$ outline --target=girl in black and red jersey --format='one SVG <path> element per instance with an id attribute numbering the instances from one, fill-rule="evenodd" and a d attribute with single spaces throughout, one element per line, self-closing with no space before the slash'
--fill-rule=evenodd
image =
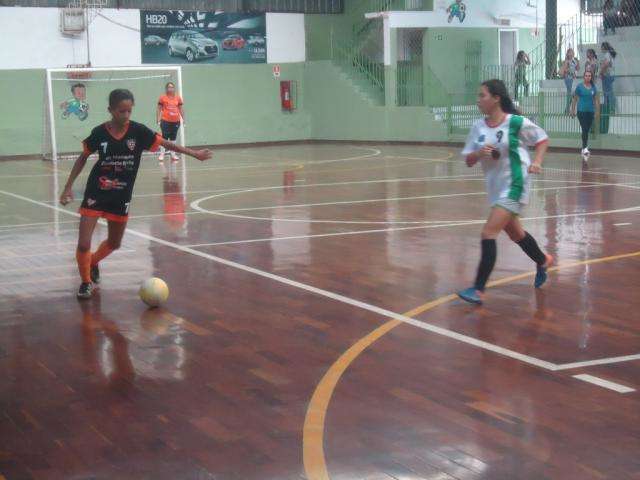
<path id="1" fill-rule="evenodd" d="M 93 283 L 99 283 L 99 262 L 119 247 L 125 230 L 132 193 L 143 150 L 156 151 L 161 145 L 168 150 L 186 154 L 202 161 L 211 158 L 211 152 L 207 150 L 195 150 L 184 148 L 166 140 L 142 124 L 130 120 L 134 99 L 133 94 L 127 89 L 117 89 L 110 92 L 108 109 L 112 116 L 111 120 L 94 128 L 89 136 L 83 142 L 83 151 L 75 162 L 60 198 L 61 205 L 66 205 L 73 200 L 72 186 L 75 180 L 85 166 L 87 159 L 92 153 L 97 152 L 99 157 L 90 173 L 80 209 L 81 216 L 76 257 L 82 281 L 77 296 L 83 299 L 90 298 L 93 291 Z M 95 252 L 91 254 L 91 238 L 99 217 L 108 220 L 108 239 L 102 242 Z"/>

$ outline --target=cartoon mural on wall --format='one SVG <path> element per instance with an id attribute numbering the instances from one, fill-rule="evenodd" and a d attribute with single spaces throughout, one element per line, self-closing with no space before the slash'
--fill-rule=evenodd
<path id="1" fill-rule="evenodd" d="M 452 22 L 454 18 L 458 18 L 460 23 L 464 22 L 466 15 L 466 5 L 460 0 L 456 0 L 454 3 L 450 4 L 446 11 L 448 15 L 447 22 L 450 23 Z"/>
<path id="2" fill-rule="evenodd" d="M 75 115 L 79 120 L 83 121 L 88 117 L 89 111 L 89 105 L 86 100 L 86 86 L 82 83 L 76 83 L 71 86 L 72 97 L 59 104 L 62 111 L 62 119 L 68 119 L 71 115 Z"/>

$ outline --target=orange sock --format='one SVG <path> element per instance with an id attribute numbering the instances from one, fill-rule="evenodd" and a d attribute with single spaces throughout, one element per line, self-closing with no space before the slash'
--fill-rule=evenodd
<path id="1" fill-rule="evenodd" d="M 91 264 L 91 255 L 90 251 L 84 252 L 77 250 L 76 253 L 76 258 L 78 265 L 78 269 L 83 283 L 87 283 L 91 282 L 90 272 Z"/>
<path id="2" fill-rule="evenodd" d="M 91 257 L 91 266 L 95 266 L 103 259 L 112 253 L 113 249 L 109 245 L 107 239 L 100 244 L 100 245 L 96 251 L 95 251 Z"/>

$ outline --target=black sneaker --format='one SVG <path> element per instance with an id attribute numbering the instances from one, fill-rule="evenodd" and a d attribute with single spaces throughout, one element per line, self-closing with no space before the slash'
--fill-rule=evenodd
<path id="1" fill-rule="evenodd" d="M 96 265 L 91 267 L 90 273 L 91 279 L 93 283 L 98 284 L 100 283 L 100 271 L 98 265 Z"/>
<path id="2" fill-rule="evenodd" d="M 78 299 L 90 299 L 92 296 L 93 291 L 93 287 L 92 283 L 88 282 L 86 283 L 82 283 L 79 288 L 77 295 Z"/>

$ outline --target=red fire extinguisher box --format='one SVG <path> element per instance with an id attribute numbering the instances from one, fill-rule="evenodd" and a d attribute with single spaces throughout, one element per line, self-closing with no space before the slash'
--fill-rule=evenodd
<path id="1" fill-rule="evenodd" d="M 295 108 L 293 97 L 294 91 L 293 82 L 284 80 L 285 81 L 280 81 L 280 91 L 281 107 L 283 111 L 288 112 L 292 112 Z"/>

